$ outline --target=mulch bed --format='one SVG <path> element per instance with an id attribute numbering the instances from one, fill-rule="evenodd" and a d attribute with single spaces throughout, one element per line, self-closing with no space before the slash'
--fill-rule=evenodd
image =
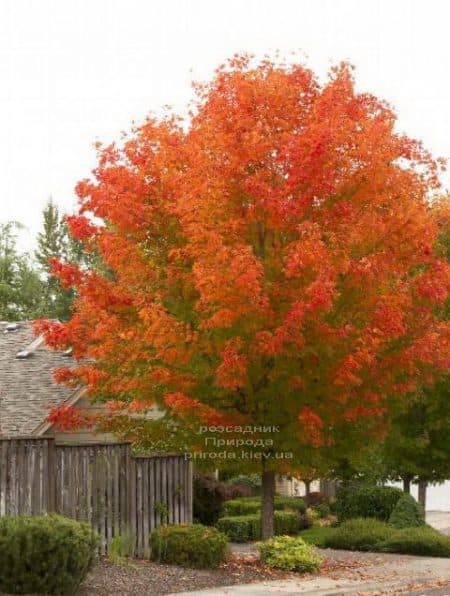
<path id="1" fill-rule="evenodd" d="M 232 556 L 229 562 L 214 570 L 199 570 L 155 563 L 144 560 L 122 565 L 114 564 L 105 558 L 101 559 L 82 585 L 76 596 L 160 596 L 179 592 L 194 591 L 209 588 L 264 581 L 299 578 L 300 574 L 288 573 L 272 569 L 258 562 L 255 556 L 240 556 Z M 356 557 L 354 561 L 326 561 L 318 575 L 328 575 L 335 573 L 344 575 L 357 566 Z M 305 575 L 306 579 L 311 575 Z"/>
<path id="2" fill-rule="evenodd" d="M 192 591 L 215 587 L 294 577 L 293 575 L 273 570 L 250 559 L 240 560 L 234 558 L 227 563 L 215 570 L 201 570 L 154 563 L 144 560 L 122 565 L 113 564 L 107 559 L 101 559 L 77 592 L 77 596 L 141 596 L 148 595 L 157 596 L 186 591 Z"/>

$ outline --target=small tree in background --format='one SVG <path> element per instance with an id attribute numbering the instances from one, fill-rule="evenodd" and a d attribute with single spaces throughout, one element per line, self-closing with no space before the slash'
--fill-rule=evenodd
<path id="1" fill-rule="evenodd" d="M 17 222 L 0 223 L 0 320 L 15 321 L 23 319 L 33 319 L 47 314 L 42 311 L 42 295 L 43 287 L 42 282 L 28 254 L 19 252 L 17 248 L 17 238 L 15 232 L 24 227 Z"/>
<path id="2" fill-rule="evenodd" d="M 275 474 L 313 465 L 315 450 L 348 450 L 383 434 L 391 407 L 421 384 L 432 384 L 440 370 L 448 366 L 448 325 L 435 313 L 448 296 L 450 273 L 447 261 L 434 254 L 438 228 L 429 213 L 428 196 L 438 185 L 438 165 L 419 143 L 395 132 L 395 116 L 389 106 L 371 95 L 356 92 L 349 66 L 334 67 L 324 85 L 304 66 L 275 64 L 267 60 L 253 67 L 248 57 L 237 57 L 217 71 L 211 83 L 197 86 L 198 100 L 187 123 L 173 116 L 161 121 L 150 119 L 126 138 L 122 146 L 101 147 L 93 180 L 79 183 L 80 213 L 68 221 L 73 235 L 100 253 L 112 272 L 111 276 L 62 263 L 55 267 L 63 286 L 77 288 L 73 318 L 65 324 L 40 324 L 52 347 L 73 346 L 75 357 L 90 357 L 89 363 L 57 373 L 60 382 L 85 384 L 91 394 L 107 401 L 120 416 L 111 418 L 110 427 L 137 441 L 153 423 L 135 415 L 156 403 L 180 431 L 184 446 L 218 461 L 239 460 L 243 469 L 262 473 L 262 537 L 267 538 L 273 534 L 273 502 Z"/>
<path id="3" fill-rule="evenodd" d="M 43 285 L 42 308 L 41 316 L 53 319 L 66 320 L 70 318 L 72 306 L 76 293 L 74 287 L 64 288 L 61 284 L 59 278 L 53 273 L 53 266 L 55 260 L 73 264 L 84 270 L 98 264 L 94 255 L 87 253 L 82 242 L 71 235 L 65 217 L 50 198 L 43 211 L 43 226 L 37 237 L 37 248 L 35 252 L 35 257 L 44 275 Z"/>

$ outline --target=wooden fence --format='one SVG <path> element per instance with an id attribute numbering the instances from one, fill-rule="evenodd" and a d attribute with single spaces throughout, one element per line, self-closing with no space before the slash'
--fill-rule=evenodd
<path id="1" fill-rule="evenodd" d="M 121 443 L 88 445 L 56 445 L 53 438 L 0 439 L 0 515 L 37 514 L 56 512 L 75 519 L 88 521 L 101 536 L 101 552 L 106 552 L 111 541 L 116 535 L 132 532 L 136 539 L 135 556 L 146 556 L 148 548 L 148 535 L 157 525 L 167 520 L 171 523 L 192 523 L 192 464 L 182 455 L 161 455 L 146 457 L 132 457 L 130 445 Z"/>

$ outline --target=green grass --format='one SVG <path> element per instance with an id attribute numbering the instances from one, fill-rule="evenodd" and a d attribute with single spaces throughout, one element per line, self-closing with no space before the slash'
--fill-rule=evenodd
<path id="1" fill-rule="evenodd" d="M 335 528 L 330 526 L 326 526 L 314 525 L 312 527 L 300 532 L 299 535 L 303 540 L 309 544 L 313 545 L 320 548 L 324 548 L 326 539 L 335 532 Z"/>

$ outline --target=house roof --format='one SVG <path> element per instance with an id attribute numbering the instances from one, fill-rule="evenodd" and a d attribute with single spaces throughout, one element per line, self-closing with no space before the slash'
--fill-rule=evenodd
<path id="1" fill-rule="evenodd" d="M 81 392 L 56 384 L 52 377 L 55 368 L 67 366 L 71 360 L 67 353 L 51 351 L 46 345 L 42 336 L 36 338 L 32 329 L 33 321 L 22 321 L 17 323 L 0 322 L 0 436 L 28 436 L 41 433 L 40 429 L 46 428 L 45 422 L 49 407 L 59 405 L 68 400 L 72 402 L 74 397 Z"/>

